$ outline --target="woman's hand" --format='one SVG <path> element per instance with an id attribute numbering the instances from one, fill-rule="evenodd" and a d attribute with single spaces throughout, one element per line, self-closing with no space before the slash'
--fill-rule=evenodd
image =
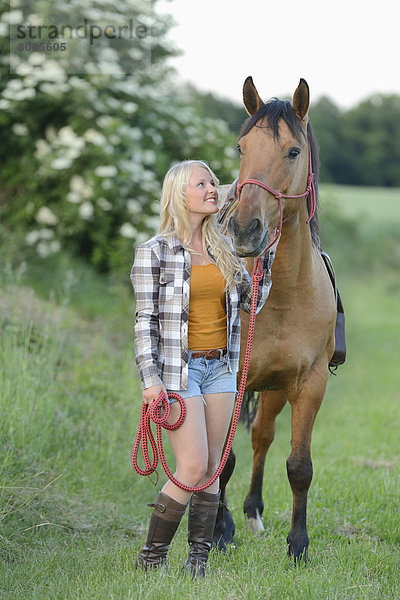
<path id="1" fill-rule="evenodd" d="M 167 391 L 164 385 L 156 385 L 143 390 L 143 399 L 144 403 L 149 404 L 158 397 L 161 392 L 164 392 L 167 397 Z"/>

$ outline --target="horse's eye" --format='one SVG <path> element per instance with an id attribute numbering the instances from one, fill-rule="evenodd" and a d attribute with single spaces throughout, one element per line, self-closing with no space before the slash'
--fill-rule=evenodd
<path id="1" fill-rule="evenodd" d="M 238 151 L 240 156 L 242 155 L 242 151 L 240 146 L 239 143 L 236 147 Z"/>
<path id="2" fill-rule="evenodd" d="M 293 147 L 289 149 L 288 153 L 288 157 L 291 159 L 295 159 L 300 153 L 300 149 L 296 147 Z"/>

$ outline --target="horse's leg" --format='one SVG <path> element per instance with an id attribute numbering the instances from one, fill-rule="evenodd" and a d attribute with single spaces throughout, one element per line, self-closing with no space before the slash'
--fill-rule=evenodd
<path id="1" fill-rule="evenodd" d="M 252 426 L 253 468 L 251 483 L 249 492 L 244 503 L 243 509 L 247 516 L 247 523 L 248 527 L 254 534 L 264 530 L 261 517 L 264 507 L 262 499 L 262 491 L 263 477 L 266 454 L 274 438 L 275 430 L 275 419 L 282 409 L 286 402 L 286 397 L 284 393 L 280 391 L 266 391 L 260 392 L 258 403 L 258 410 Z"/>
<path id="2" fill-rule="evenodd" d="M 287 539 L 289 555 L 297 561 L 302 558 L 307 561 L 307 552 L 309 541 L 306 524 L 307 498 L 313 474 L 313 470 L 310 450 L 313 426 L 325 392 L 328 372 L 325 365 L 319 367 L 315 366 L 304 384 L 300 393 L 292 402 L 290 398 L 292 414 L 291 418 L 292 428 L 291 452 L 287 460 L 287 473 L 293 495 L 293 507 L 291 528 Z"/>
<path id="3" fill-rule="evenodd" d="M 226 544 L 234 542 L 233 537 L 235 530 L 235 526 L 232 515 L 227 506 L 226 487 L 229 480 L 234 470 L 236 459 L 235 453 L 231 449 L 226 463 L 220 477 L 220 481 L 221 499 L 213 535 L 213 542 L 217 547 L 219 549 L 225 551 L 226 549 Z"/>

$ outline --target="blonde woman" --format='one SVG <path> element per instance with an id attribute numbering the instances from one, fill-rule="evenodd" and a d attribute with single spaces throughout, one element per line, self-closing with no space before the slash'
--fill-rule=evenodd
<path id="1" fill-rule="evenodd" d="M 179 393 L 186 402 L 187 415 L 182 427 L 167 433 L 176 459 L 175 477 L 187 486 L 196 487 L 208 481 L 219 465 L 234 406 L 240 346 L 240 308 L 250 311 L 252 285 L 250 278 L 241 261 L 235 256 L 231 240 L 219 233 L 215 216 L 218 212 L 218 179 L 206 163 L 192 160 L 174 165 L 166 174 L 161 195 L 161 218 L 159 231 L 156 236 L 137 247 L 131 276 L 136 298 L 135 351 L 143 389 L 143 401 L 150 404 L 162 391 Z M 219 504 L 219 479 L 204 491 L 190 494 L 168 480 L 156 498 L 146 542 L 135 564 L 145 569 L 165 563 L 168 548 L 189 502 L 189 519 L 188 530 L 189 552 L 185 565 L 192 576 L 204 576 Z M 263 277 L 259 288 L 258 311 L 263 306 L 271 286 L 270 269 L 274 256 L 273 251 L 263 259 Z M 176 422 L 180 412 L 179 403 L 171 401 L 170 423 Z"/>

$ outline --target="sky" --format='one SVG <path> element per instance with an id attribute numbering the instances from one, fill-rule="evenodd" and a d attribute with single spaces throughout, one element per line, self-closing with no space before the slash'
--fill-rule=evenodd
<path id="1" fill-rule="evenodd" d="M 241 103 L 243 82 L 250 74 L 264 102 L 272 97 L 291 97 L 301 77 L 309 83 L 311 103 L 326 95 L 339 107 L 348 109 L 375 93 L 400 94 L 400 68 L 398 4 L 396 0 L 382 0 L 371 2 L 356 0 L 338 0 L 329 3 L 321 0 L 220 0 L 160 0 L 156 5 L 157 12 L 170 14 L 176 23 L 167 36 L 175 47 L 183 52 L 182 56 L 169 60 L 169 64 L 177 69 L 179 80 L 193 82 L 198 89 Z"/>

